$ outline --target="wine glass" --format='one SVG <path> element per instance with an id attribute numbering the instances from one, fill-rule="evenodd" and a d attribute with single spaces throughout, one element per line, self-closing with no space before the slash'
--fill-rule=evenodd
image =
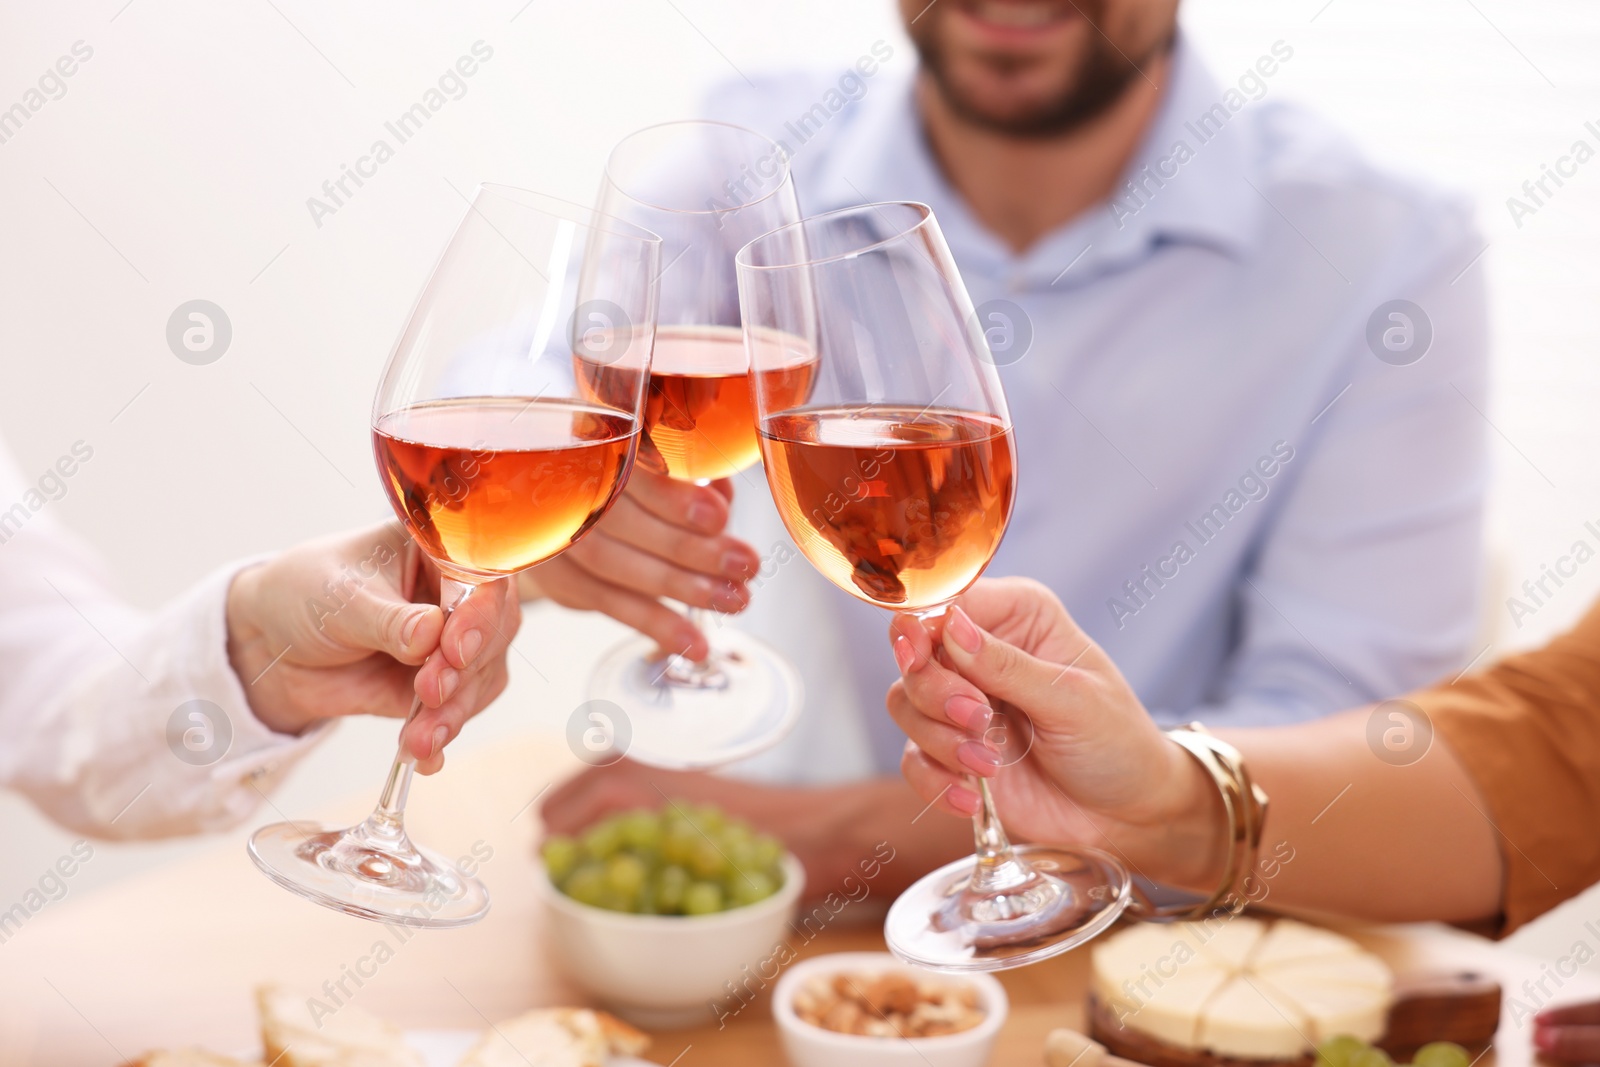
<path id="1" fill-rule="evenodd" d="M 734 268 L 735 252 L 751 238 L 800 218 L 786 156 L 779 144 L 750 130 L 721 122 L 681 121 L 644 128 L 623 139 L 608 157 L 597 205 L 600 210 L 653 230 L 663 238 L 658 324 L 638 460 L 640 467 L 703 486 L 744 472 L 759 461 L 747 355 L 742 341 Z M 687 615 L 707 637 L 711 654 L 699 664 L 681 655 L 662 655 L 652 640 L 638 636 L 614 647 L 596 666 L 587 695 L 621 707 L 632 730 L 628 756 L 649 765 L 682 769 L 719 766 L 760 752 L 784 738 L 798 718 L 802 697 L 799 673 L 770 646 L 732 627 L 704 609 L 690 608 Z M 810 363 L 767 367 L 764 388 L 799 403 L 810 389 Z"/>
<path id="2" fill-rule="evenodd" d="M 937 630 L 950 603 L 979 577 L 1000 544 L 1014 501 L 1016 455 L 1006 400 L 974 310 L 932 212 L 924 204 L 868 204 L 812 217 L 757 238 L 738 253 L 738 280 L 765 470 L 779 513 L 800 550 L 833 584 L 868 603 L 910 614 Z M 1067 950 L 1109 927 L 1130 901 L 1129 877 L 1119 863 L 1098 851 L 1009 844 L 985 780 L 976 781 L 983 807 L 973 819 L 976 853 L 923 877 L 892 905 L 884 928 L 888 948 L 906 962 L 944 970 L 993 970 L 1021 966 Z M 765 387 L 761 369 L 809 359 L 814 366 L 812 390 L 798 399 Z"/>
<path id="3" fill-rule="evenodd" d="M 650 232 L 563 201 L 501 185 L 482 186 L 428 279 L 388 363 L 373 404 L 372 437 L 377 469 L 391 504 L 416 544 L 438 568 L 441 604 L 447 615 L 481 583 L 513 574 L 567 549 L 597 522 L 621 491 L 636 453 L 652 341 L 660 241 Z M 479 921 L 490 906 L 486 887 L 438 854 L 412 844 L 402 822 L 415 760 L 401 747 L 372 815 L 349 829 L 290 821 L 266 826 L 252 835 L 248 851 L 265 874 L 292 892 L 344 913 L 417 927 L 453 927 Z M 592 373 L 582 389 L 573 370 L 574 351 L 590 359 Z"/>

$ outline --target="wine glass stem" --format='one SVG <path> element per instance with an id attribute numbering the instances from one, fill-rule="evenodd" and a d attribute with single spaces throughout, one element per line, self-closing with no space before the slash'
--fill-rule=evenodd
<path id="1" fill-rule="evenodd" d="M 975 847 L 980 865 L 992 866 L 1001 862 L 1011 855 L 1011 845 L 999 819 L 988 780 L 969 775 L 969 780 L 976 788 L 981 800 L 980 810 L 973 816 Z"/>
<path id="2" fill-rule="evenodd" d="M 406 749 L 402 740 L 376 807 L 367 821 L 370 828 L 387 836 L 398 837 L 403 833 L 403 815 L 415 766 L 415 759 Z M 440 603 L 447 623 L 451 614 L 472 591 L 472 585 L 441 575 L 440 580 Z M 403 737 L 405 729 L 423 706 L 420 697 L 414 697 L 401 732 Z"/>
<path id="3" fill-rule="evenodd" d="M 699 663 L 680 653 L 673 653 L 668 657 L 663 677 L 688 685 L 711 685 L 715 683 L 718 672 L 715 663 L 716 652 L 712 647 L 704 661 Z M 707 609 L 685 604 L 685 616 L 692 626 L 705 635 L 709 646 L 712 640 L 713 612 Z M 703 489 L 713 484 L 709 479 L 696 479 L 691 483 Z"/>

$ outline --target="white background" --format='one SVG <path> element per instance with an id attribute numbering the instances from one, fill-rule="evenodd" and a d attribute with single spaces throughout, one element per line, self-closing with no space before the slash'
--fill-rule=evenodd
<path id="1" fill-rule="evenodd" d="M 79 39 L 95 54 L 0 152 L 0 431 L 25 472 L 42 471 L 80 438 L 96 451 L 51 511 L 105 554 L 129 599 L 152 606 L 225 560 L 388 515 L 370 465 L 367 424 L 371 389 L 422 278 L 478 181 L 495 180 L 588 201 L 606 148 L 635 126 L 687 115 L 710 82 L 778 67 L 844 65 L 886 38 L 903 72 L 911 58 L 888 0 L 770 4 L 736 0 L 624 0 L 318 4 L 300 0 L 115 0 L 49 5 L 6 0 L 0 10 L 0 110 L 10 106 Z M 1493 514 L 1504 581 L 1514 587 L 1561 554 L 1600 511 L 1600 359 L 1593 261 L 1600 210 L 1600 160 L 1593 161 L 1518 229 L 1504 201 L 1559 156 L 1600 116 L 1600 4 L 1564 0 L 1188 0 L 1184 20 L 1221 78 L 1230 81 L 1281 38 L 1296 50 L 1269 91 L 1313 103 L 1339 120 L 1377 159 L 1474 193 L 1489 249 L 1477 266 L 1491 281 L 1497 374 L 1491 409 L 1496 467 Z M 459 749 L 567 717 L 593 654 L 616 634 L 606 622 L 536 609 L 518 641 L 512 690 L 464 734 Z M 479 39 L 495 56 L 336 214 L 315 225 L 305 202 L 377 137 Z M 298 770 L 273 801 L 288 816 L 310 817 L 328 797 L 378 786 L 392 747 L 392 724 L 350 724 Z M 14 797 L 0 797 L 0 910 L 13 902 L 70 843 Z M 181 364 L 165 345 L 165 322 L 176 305 L 197 297 L 221 304 L 233 322 L 233 346 L 215 365 Z M 1595 562 L 1518 631 L 1498 606 L 1495 654 L 1545 638 L 1574 619 L 1600 585 Z M 101 846 L 71 887 L 75 894 L 201 845 Z"/>

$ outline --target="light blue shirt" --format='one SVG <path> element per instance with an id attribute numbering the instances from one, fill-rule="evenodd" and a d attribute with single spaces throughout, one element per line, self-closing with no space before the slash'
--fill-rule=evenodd
<path id="1" fill-rule="evenodd" d="M 1113 201 L 1086 212 L 1018 256 L 984 228 L 944 179 L 924 140 L 908 82 L 878 72 L 859 99 L 815 122 L 832 80 L 785 77 L 715 93 L 710 112 L 788 142 L 803 213 L 815 213 L 871 201 L 914 199 L 932 205 L 976 307 L 1009 300 L 1032 326 L 1026 354 L 1002 304 L 987 307 L 1019 448 L 1019 491 L 1009 531 L 987 574 L 1032 576 L 1053 589 L 1163 724 L 1198 719 L 1214 727 L 1295 722 L 1404 692 L 1461 668 L 1477 629 L 1481 515 L 1486 487 L 1486 329 L 1479 238 L 1463 203 L 1377 169 L 1312 113 L 1271 99 L 1253 101 L 1217 82 L 1187 45 L 1179 43 L 1161 108 Z M 903 739 L 882 708 L 896 671 L 887 639 L 888 616 L 831 587 L 792 550 L 756 470 L 739 485 L 734 528 L 768 558 L 749 612 L 728 622 L 767 638 L 800 666 L 808 688 L 807 711 L 794 737 L 749 772 L 818 782 L 896 768 Z M 1394 299 L 1414 302 L 1427 322 L 1375 313 Z"/>

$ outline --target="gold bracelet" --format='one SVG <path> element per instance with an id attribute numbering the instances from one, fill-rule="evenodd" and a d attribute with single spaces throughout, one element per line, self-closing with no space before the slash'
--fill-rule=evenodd
<path id="1" fill-rule="evenodd" d="M 1148 905 L 1140 910 L 1140 918 L 1153 921 L 1174 921 L 1207 918 L 1221 911 L 1235 914 L 1245 906 L 1247 896 L 1239 890 L 1255 868 L 1268 806 L 1268 796 L 1250 777 L 1242 755 L 1235 747 L 1213 736 L 1199 722 L 1165 732 L 1166 736 L 1190 753 L 1214 781 L 1220 793 L 1228 823 L 1228 853 L 1221 882 L 1213 895 L 1198 905 Z"/>

